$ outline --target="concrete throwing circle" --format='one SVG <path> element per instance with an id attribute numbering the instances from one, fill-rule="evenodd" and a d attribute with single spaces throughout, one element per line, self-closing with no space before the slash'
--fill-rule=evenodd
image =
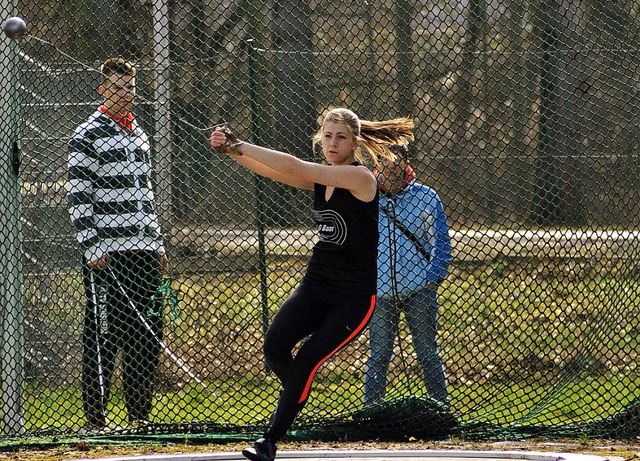
<path id="1" fill-rule="evenodd" d="M 309 461 L 316 460 L 383 461 L 387 460 L 400 461 L 511 461 L 515 460 L 538 461 L 609 461 L 608 458 L 594 455 L 551 452 L 514 451 L 477 451 L 455 450 L 322 450 L 292 451 L 282 450 L 277 453 L 276 461 L 280 459 Z M 100 461 L 225 461 L 246 460 L 239 452 L 213 452 L 209 453 L 140 455 L 106 458 L 101 458 Z"/>

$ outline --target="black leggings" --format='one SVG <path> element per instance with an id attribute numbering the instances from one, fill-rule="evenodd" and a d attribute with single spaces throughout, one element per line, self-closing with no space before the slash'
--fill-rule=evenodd
<path id="1" fill-rule="evenodd" d="M 285 302 L 275 316 L 266 334 L 264 349 L 266 362 L 279 378 L 283 386 L 277 406 L 272 416 L 265 437 L 275 442 L 282 439 L 307 401 L 314 375 L 322 364 L 342 348 L 362 333 L 370 319 L 375 305 L 375 295 L 349 298 L 332 293 L 328 290 L 316 288 L 301 284 Z M 292 352 L 297 343 L 308 337 L 294 358 Z"/>

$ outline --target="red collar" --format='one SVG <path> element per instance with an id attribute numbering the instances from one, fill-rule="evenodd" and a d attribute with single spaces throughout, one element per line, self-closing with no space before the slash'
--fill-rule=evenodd
<path id="1" fill-rule="evenodd" d="M 400 189 L 396 194 L 402 191 L 408 187 L 411 182 L 417 177 L 414 171 L 411 166 L 407 166 L 406 171 L 405 178 L 403 183 Z M 394 194 L 390 193 L 385 189 L 383 185 L 379 183 L 379 188 L 382 193 L 391 198 Z M 378 171 L 374 171 L 374 175 L 378 178 Z"/>
<path id="2" fill-rule="evenodd" d="M 132 131 L 133 127 L 133 122 L 134 118 L 132 113 L 130 112 L 123 116 L 116 114 L 114 114 L 110 111 L 102 104 L 99 108 L 100 111 L 110 117 L 121 127 L 128 133 Z"/>

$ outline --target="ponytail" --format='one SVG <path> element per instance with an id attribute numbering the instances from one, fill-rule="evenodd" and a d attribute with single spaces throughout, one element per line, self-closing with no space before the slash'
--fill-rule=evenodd
<path id="1" fill-rule="evenodd" d="M 414 140 L 413 130 L 415 125 L 411 119 L 405 118 L 398 118 L 379 122 L 362 120 L 359 139 L 363 146 L 369 153 L 369 154 L 376 165 L 380 158 L 395 160 L 396 156 L 389 148 L 390 145 L 398 145 L 405 146 Z"/>
<path id="2" fill-rule="evenodd" d="M 360 144 L 355 152 L 356 160 L 365 163 L 365 151 L 376 165 L 380 158 L 395 160 L 396 155 L 387 147 L 392 144 L 405 146 L 414 140 L 413 130 L 415 126 L 413 120 L 406 118 L 399 118 L 383 121 L 376 121 L 360 120 L 356 114 L 350 110 L 343 108 L 337 108 L 332 110 L 325 116 L 322 128 L 316 133 L 313 139 L 315 145 L 320 142 L 325 123 L 332 122 L 347 126 Z"/>

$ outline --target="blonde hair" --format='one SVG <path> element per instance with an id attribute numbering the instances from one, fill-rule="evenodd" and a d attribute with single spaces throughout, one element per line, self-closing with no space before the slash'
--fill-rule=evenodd
<path id="1" fill-rule="evenodd" d="M 374 164 L 377 164 L 380 158 L 395 160 L 396 156 L 388 147 L 393 144 L 405 146 L 414 140 L 413 130 L 415 125 L 411 119 L 405 118 L 399 118 L 382 121 L 376 121 L 360 120 L 356 114 L 349 109 L 341 108 L 332 109 L 325 117 L 322 126 L 313 138 L 314 144 L 318 144 L 321 140 L 324 129 L 327 123 L 337 123 L 348 127 L 353 135 L 360 142 L 355 151 L 355 158 L 361 162 L 365 162 L 365 152 L 368 153 Z"/>

